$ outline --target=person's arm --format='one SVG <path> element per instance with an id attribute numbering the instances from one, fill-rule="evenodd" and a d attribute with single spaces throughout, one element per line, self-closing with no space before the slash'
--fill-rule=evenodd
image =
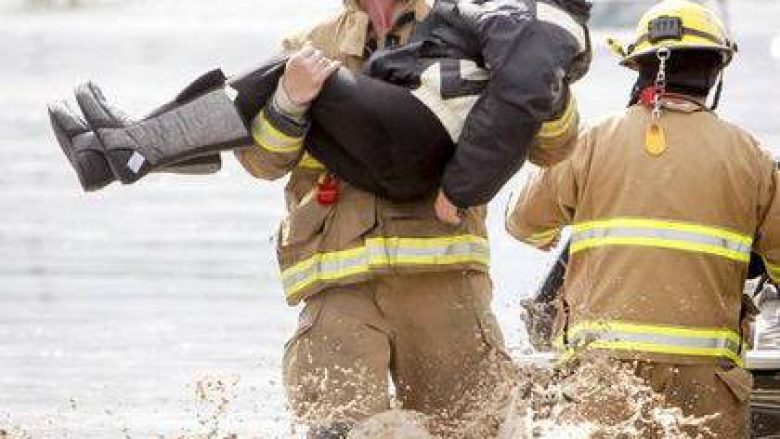
<path id="1" fill-rule="evenodd" d="M 279 86 L 272 100 L 251 123 L 251 133 L 255 144 L 253 147 L 236 150 L 236 155 L 239 161 L 249 173 L 258 178 L 272 180 L 280 178 L 288 173 L 297 164 L 302 154 L 304 141 L 309 125 L 305 115 L 306 107 L 290 106 L 280 102 L 290 102 L 283 87 Z"/>
<path id="2" fill-rule="evenodd" d="M 528 159 L 531 163 L 541 167 L 550 167 L 564 160 L 572 153 L 575 146 L 580 128 L 580 116 L 576 99 L 570 91 L 561 110 L 554 116 L 543 123 L 529 150 Z"/>
<path id="3" fill-rule="evenodd" d="M 310 125 L 307 114 L 310 104 L 320 92 L 325 81 L 341 64 L 325 58 L 320 51 L 307 44 L 290 58 L 273 98 L 270 102 L 254 119 L 251 124 L 251 134 L 256 146 L 235 151 L 239 161 L 249 173 L 258 178 L 273 180 L 284 176 L 294 168 L 302 156 L 304 143 Z"/>
<path id="4" fill-rule="evenodd" d="M 564 116 L 569 97 L 568 88 L 571 76 L 567 69 L 588 50 L 585 28 L 563 13 L 553 14 L 558 21 L 536 17 L 520 3 L 500 2 L 489 2 L 482 5 L 475 3 L 459 3 L 456 12 L 479 39 L 485 61 L 492 72 L 488 87 L 471 111 L 458 144 L 457 151 L 445 170 L 442 186 L 444 195 L 455 205 L 462 208 L 487 203 L 519 169 L 530 154 L 531 146 L 545 122 L 559 122 L 558 115 Z M 540 161 L 546 158 L 536 154 Z"/>
<path id="5" fill-rule="evenodd" d="M 510 235 L 523 242 L 543 250 L 549 250 L 557 244 L 563 227 L 570 225 L 576 212 L 581 188 L 586 178 L 591 146 L 588 135 L 582 135 L 576 143 L 575 152 L 567 159 L 551 168 L 538 170 L 529 180 L 522 189 L 513 196 L 506 213 L 506 229 Z"/>
<path id="6" fill-rule="evenodd" d="M 547 170 L 541 170 L 531 177 L 530 181 L 512 197 L 506 215 L 506 229 L 509 234 L 522 242 L 543 250 L 549 250 L 557 244 L 563 227 L 569 224 L 574 214 L 574 207 L 562 205 L 559 201 L 556 189 L 557 180 L 561 179 L 566 180 L 572 178 L 568 175 L 570 168 L 564 163 L 558 167 Z"/>

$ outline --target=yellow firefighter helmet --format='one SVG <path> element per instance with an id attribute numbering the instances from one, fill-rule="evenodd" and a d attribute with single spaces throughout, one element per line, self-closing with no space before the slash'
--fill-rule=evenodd
<path id="1" fill-rule="evenodd" d="M 730 40 L 724 25 L 720 18 L 711 9 L 688 0 L 665 0 L 652 7 L 640 20 L 633 43 L 624 48 L 620 43 L 612 39 L 608 40 L 610 47 L 622 58 L 621 65 L 636 69 L 639 58 L 656 53 L 660 48 L 667 48 L 672 51 L 697 50 L 710 50 L 722 54 L 722 67 L 728 65 L 737 49 L 735 44 Z"/>

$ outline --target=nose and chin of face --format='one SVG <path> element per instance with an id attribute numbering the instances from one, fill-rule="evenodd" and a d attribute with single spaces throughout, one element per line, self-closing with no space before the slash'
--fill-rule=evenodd
<path id="1" fill-rule="evenodd" d="M 404 0 L 360 0 L 359 2 L 362 8 L 368 13 L 375 31 L 379 34 L 383 34 L 387 32 L 392 25 L 393 20 L 397 7 L 398 7 L 404 4 Z"/>

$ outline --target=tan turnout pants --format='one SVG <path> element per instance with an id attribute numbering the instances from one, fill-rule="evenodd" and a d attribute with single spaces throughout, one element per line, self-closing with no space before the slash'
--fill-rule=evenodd
<path id="1" fill-rule="evenodd" d="M 681 408 L 685 415 L 701 417 L 718 414 L 712 421 L 704 425 L 711 432 L 691 431 L 692 437 L 712 437 L 728 439 L 739 439 L 749 437 L 749 400 L 752 387 L 752 377 L 747 371 L 737 368 L 725 368 L 714 364 L 708 365 L 679 365 L 645 362 L 638 362 L 635 373 L 642 378 L 657 392 L 663 394 L 670 405 Z"/>
<path id="2" fill-rule="evenodd" d="M 392 376 L 397 398 L 403 407 L 436 417 L 440 432 L 447 430 L 446 436 L 487 437 L 496 426 L 496 416 L 509 391 L 513 368 L 511 361 L 505 352 L 503 338 L 491 309 L 491 281 L 486 273 L 453 271 L 442 273 L 401 274 L 381 277 L 368 283 L 331 289 L 308 300 L 301 314 L 297 331 L 286 347 L 284 362 L 284 378 L 290 404 L 299 420 L 314 425 L 326 425 L 337 422 L 354 423 L 390 408 L 388 374 Z"/>

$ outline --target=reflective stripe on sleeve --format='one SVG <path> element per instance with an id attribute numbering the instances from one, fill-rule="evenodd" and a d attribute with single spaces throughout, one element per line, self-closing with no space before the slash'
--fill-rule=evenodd
<path id="1" fill-rule="evenodd" d="M 766 257 L 762 257 L 762 259 L 766 268 L 767 272 L 771 279 L 775 282 L 780 282 L 780 266 L 776 265 L 770 263 Z"/>
<path id="2" fill-rule="evenodd" d="M 619 218 L 575 224 L 573 228 L 571 254 L 594 248 L 606 246 L 636 246 L 672 249 L 714 255 L 741 262 L 749 262 L 753 239 L 749 236 L 714 227 L 679 222 L 633 218 Z"/>
<path id="3" fill-rule="evenodd" d="M 561 232 L 561 227 L 553 229 L 534 234 L 524 238 L 523 240 L 527 243 L 533 246 L 540 247 L 544 247 L 549 245 L 556 241 L 559 236 Z"/>
<path id="4" fill-rule="evenodd" d="M 324 170 L 325 166 L 319 161 L 313 157 L 309 153 L 305 153 L 298 164 L 300 168 L 312 170 Z"/>
<path id="5" fill-rule="evenodd" d="M 556 120 L 544 122 L 540 130 L 537 135 L 538 138 L 543 139 L 553 139 L 561 136 L 577 128 L 579 124 L 579 117 L 577 104 L 574 95 L 571 95 L 568 101 L 563 114 Z"/>
<path id="6" fill-rule="evenodd" d="M 297 153 L 302 149 L 305 137 L 293 136 L 286 134 L 275 127 L 268 118 L 264 110 L 252 121 L 251 130 L 252 136 L 256 144 L 260 147 L 270 152 L 282 154 L 287 153 Z"/>
<path id="7" fill-rule="evenodd" d="M 726 328 L 712 329 L 693 328 L 608 321 L 610 322 L 584 322 L 576 325 L 567 332 L 567 345 L 563 346 L 562 338 L 557 339 L 556 346 L 568 349 L 570 354 L 578 349 L 596 349 L 643 352 L 688 356 L 726 358 L 741 366 L 743 361 L 741 355 L 742 342 L 738 332 Z"/>
<path id="8" fill-rule="evenodd" d="M 486 239 L 475 235 L 463 235 L 443 238 L 417 238 L 379 237 L 366 239 L 364 246 L 342 251 L 319 253 L 289 268 L 282 271 L 282 283 L 287 296 L 294 296 L 317 282 L 341 280 L 350 277 L 369 273 L 374 270 L 386 267 L 417 266 L 444 266 L 473 263 L 489 266 L 490 252 L 489 245 Z"/>

